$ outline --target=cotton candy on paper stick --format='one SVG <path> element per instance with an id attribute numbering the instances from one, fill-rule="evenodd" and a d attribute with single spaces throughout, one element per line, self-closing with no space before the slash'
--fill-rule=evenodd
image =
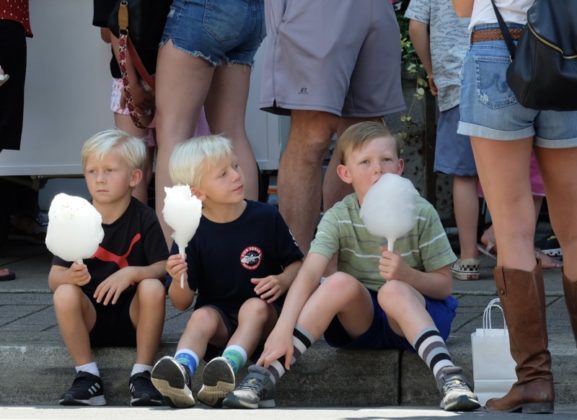
<path id="1" fill-rule="evenodd" d="M 65 261 L 75 261 L 82 263 L 83 258 L 89 258 L 93 256 L 104 236 L 102 225 L 102 218 L 99 212 L 84 198 L 60 193 L 53 198 L 48 213 L 49 219 L 45 241 L 48 250 Z"/>
<path id="2" fill-rule="evenodd" d="M 388 251 L 393 251 L 395 241 L 409 232 L 414 226 L 416 222 L 416 215 L 415 210 L 418 193 L 411 181 L 396 174 L 384 174 L 369 190 L 365 196 L 360 211 L 360 215 L 367 229 L 372 235 L 387 238 Z"/>
<path id="3" fill-rule="evenodd" d="M 177 185 L 172 187 L 165 187 L 165 193 L 164 206 L 162 211 L 165 222 L 174 230 L 172 237 L 177 245 L 179 250 L 179 255 L 185 256 L 185 248 L 194 235 L 199 224 L 202 212 L 202 204 L 200 200 L 192 194 L 189 186 L 185 185 Z M 181 288 L 184 288 L 184 275 L 182 275 L 180 281 Z"/>

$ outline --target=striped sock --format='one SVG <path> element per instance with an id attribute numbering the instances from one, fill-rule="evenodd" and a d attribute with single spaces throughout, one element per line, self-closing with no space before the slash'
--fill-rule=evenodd
<path id="1" fill-rule="evenodd" d="M 238 345 L 231 345 L 226 347 L 222 355 L 227 361 L 231 366 L 236 375 L 237 371 L 245 365 L 248 358 L 247 354 L 245 349 Z"/>
<path id="2" fill-rule="evenodd" d="M 301 326 L 297 324 L 293 332 L 293 358 L 291 362 L 292 366 L 296 361 L 307 349 L 311 347 L 316 340 L 310 333 Z M 284 367 L 285 359 L 282 357 L 271 364 L 268 369 L 271 374 L 274 384 L 286 373 L 286 369 Z"/>
<path id="3" fill-rule="evenodd" d="M 437 379 L 439 371 L 443 368 L 449 366 L 454 366 L 451 356 L 443 339 L 435 328 L 426 328 L 416 337 L 413 346 L 419 355 L 432 371 L 435 378 Z"/>
<path id="4" fill-rule="evenodd" d="M 189 368 L 189 372 L 191 377 L 193 376 L 198 366 L 199 362 L 199 358 L 197 354 L 191 350 L 187 349 L 179 349 L 175 355 L 175 359 L 181 364 Z"/>

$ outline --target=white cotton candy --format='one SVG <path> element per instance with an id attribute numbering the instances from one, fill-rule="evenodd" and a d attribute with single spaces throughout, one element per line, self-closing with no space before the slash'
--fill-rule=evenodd
<path id="1" fill-rule="evenodd" d="M 200 221 L 202 210 L 202 206 L 201 202 L 197 197 L 192 195 L 190 188 L 186 185 L 178 185 L 173 187 L 165 187 L 166 196 L 164 202 L 163 215 L 166 222 L 174 231 L 172 236 L 179 249 L 179 253 L 184 254 L 184 250 L 195 233 Z"/>
<path id="2" fill-rule="evenodd" d="M 48 250 L 65 261 L 80 261 L 85 258 L 89 258 L 93 256 L 104 236 L 104 232 L 102 228 L 102 218 L 99 212 L 84 198 L 60 193 L 53 198 L 48 212 L 49 220 L 45 242 Z"/>
<path id="3" fill-rule="evenodd" d="M 202 212 L 202 203 L 197 197 L 192 195 L 190 187 L 186 185 L 178 185 L 171 187 L 165 187 L 165 193 L 164 206 L 162 211 L 165 221 L 174 231 L 172 236 L 179 249 L 179 254 L 185 256 L 185 248 L 194 235 L 198 227 Z M 183 277 L 181 277 L 181 287 L 184 287 L 183 282 Z"/>
<path id="4" fill-rule="evenodd" d="M 416 222 L 416 215 L 415 210 L 418 193 L 411 181 L 396 174 L 384 174 L 369 190 L 365 196 L 360 211 L 360 215 L 370 233 L 376 236 L 386 238 L 389 251 L 393 250 L 395 241 L 408 233 L 414 226 Z"/>

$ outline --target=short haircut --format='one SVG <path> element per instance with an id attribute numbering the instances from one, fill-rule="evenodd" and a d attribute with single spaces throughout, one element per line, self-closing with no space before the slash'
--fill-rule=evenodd
<path id="1" fill-rule="evenodd" d="M 360 148 L 366 143 L 376 138 L 383 137 L 395 140 L 397 156 L 400 158 L 401 152 L 401 147 L 399 139 L 395 136 L 391 134 L 387 127 L 383 123 L 372 121 L 365 121 L 363 122 L 357 123 L 347 128 L 337 140 L 335 151 L 340 158 L 342 164 L 344 164 L 349 153 Z"/>
<path id="2" fill-rule="evenodd" d="M 118 150 L 121 156 L 132 169 L 143 169 L 146 161 L 147 152 L 144 140 L 130 135 L 122 130 L 114 129 L 101 131 L 90 138 L 85 142 L 81 150 L 81 156 L 83 168 L 85 168 L 87 159 L 91 156 L 100 160 L 113 150 Z"/>
<path id="3" fill-rule="evenodd" d="M 188 185 L 194 188 L 199 188 L 203 177 L 209 169 L 226 159 L 231 157 L 234 153 L 230 140 L 221 135 L 211 135 L 205 136 L 195 137 L 177 145 L 170 156 L 169 169 L 170 177 L 174 185 Z"/>

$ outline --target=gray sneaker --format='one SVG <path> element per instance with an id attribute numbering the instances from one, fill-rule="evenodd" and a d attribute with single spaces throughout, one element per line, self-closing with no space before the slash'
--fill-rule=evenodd
<path id="1" fill-rule="evenodd" d="M 198 400 L 207 405 L 215 407 L 221 405 L 223 400 L 228 394 L 234 390 L 235 386 L 235 373 L 230 365 L 224 357 L 216 357 L 209 361 L 206 365 L 203 372 L 202 379 L 203 384 L 197 395 Z"/>
<path id="2" fill-rule="evenodd" d="M 253 409 L 260 408 L 271 408 L 275 407 L 274 395 L 275 387 L 270 374 L 266 369 L 256 365 L 253 365 L 248 368 L 248 374 L 233 392 L 226 397 L 223 402 L 224 406 L 230 408 L 249 408 Z"/>
<path id="3" fill-rule="evenodd" d="M 190 385 L 190 375 L 188 369 L 171 356 L 163 356 L 154 366 L 151 373 L 151 380 L 153 385 L 162 395 L 167 403 L 174 408 L 185 408 L 194 406 L 195 402 Z"/>
<path id="4" fill-rule="evenodd" d="M 440 404 L 440 408 L 449 411 L 471 411 L 481 407 L 476 395 L 471 390 L 465 379 L 462 369 L 456 366 L 442 368 L 439 373 L 439 377 L 437 381 L 437 385 L 443 397 Z"/>

